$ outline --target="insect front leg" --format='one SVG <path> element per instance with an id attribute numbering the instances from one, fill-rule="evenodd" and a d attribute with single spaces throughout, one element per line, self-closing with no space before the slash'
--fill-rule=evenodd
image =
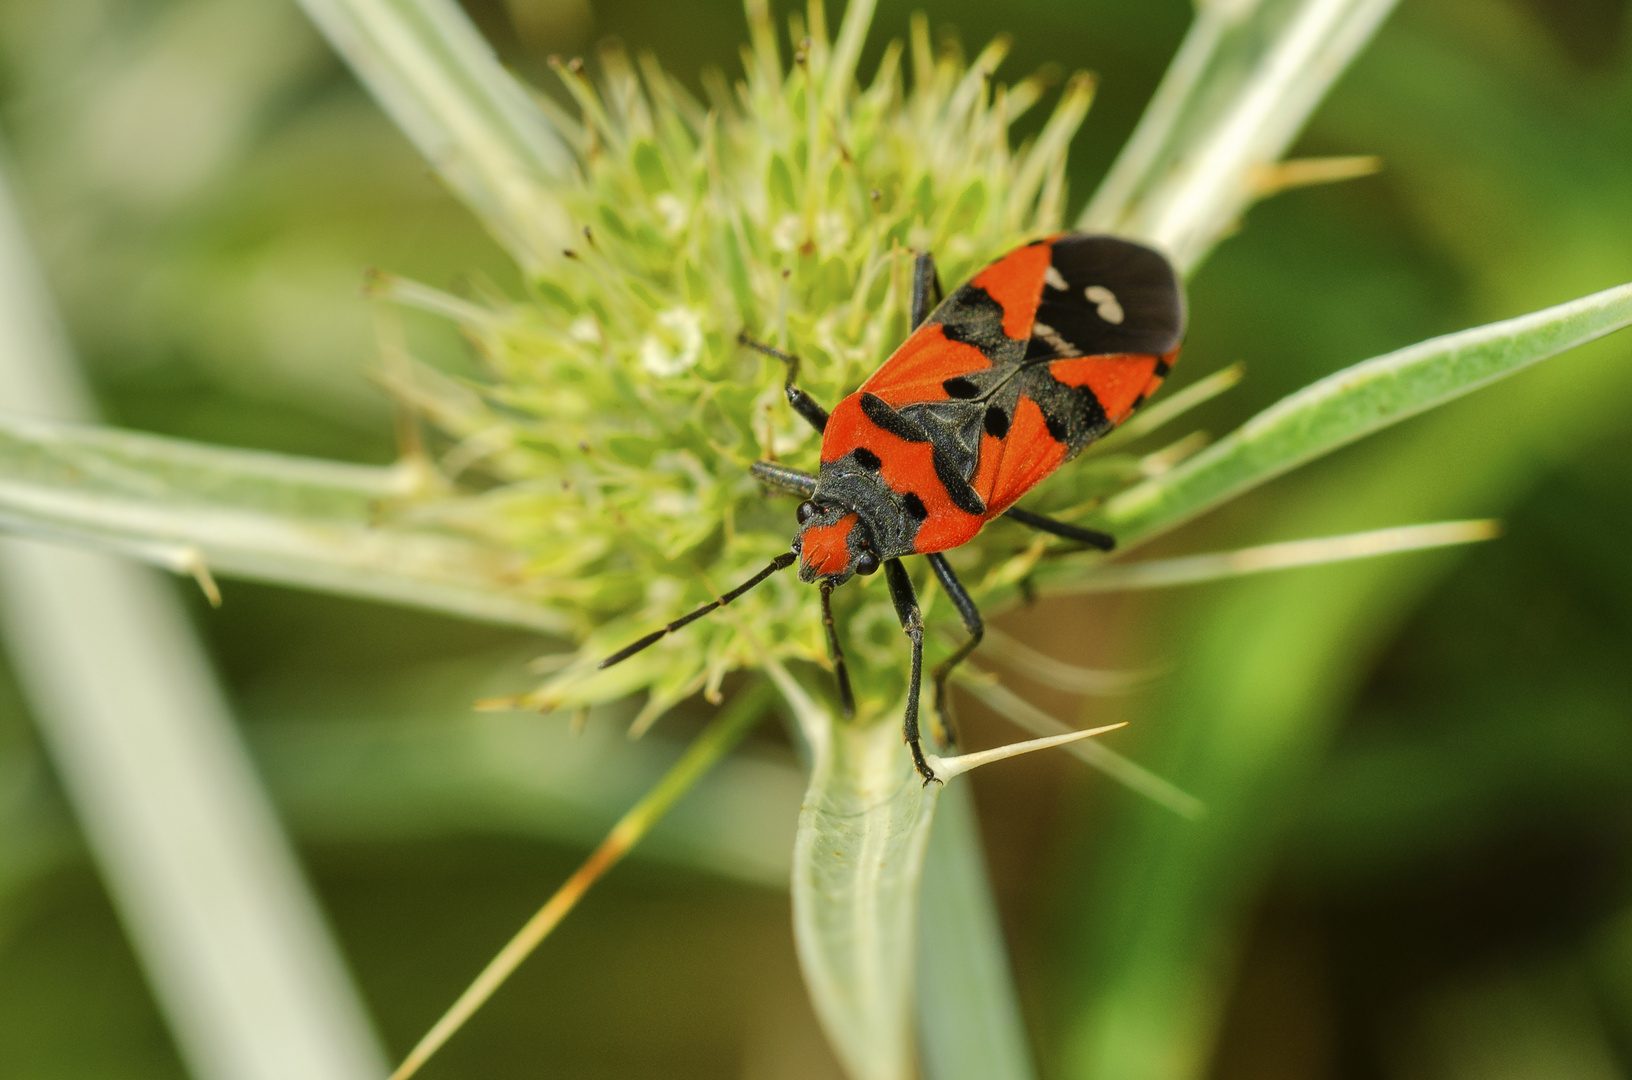
<path id="1" fill-rule="evenodd" d="M 899 559 L 890 559 L 885 564 L 886 579 L 901 625 L 911 644 L 911 664 L 908 697 L 903 723 L 903 733 L 912 755 L 915 767 L 924 780 L 924 785 L 939 781 L 926 759 L 922 749 L 918 718 L 923 646 L 923 623 L 921 611 L 909 576 Z"/>
<path id="2" fill-rule="evenodd" d="M 937 552 L 926 556 L 949 599 L 957 610 L 964 627 L 970 636 L 957 650 L 936 666 L 932 674 L 935 691 L 935 707 L 938 718 L 950 741 L 956 742 L 955 729 L 952 722 L 947 682 L 954 669 L 982 642 L 984 631 L 983 620 L 977 607 L 943 555 Z"/>
<path id="3" fill-rule="evenodd" d="M 922 252 L 915 257 L 911 296 L 911 329 L 916 330 L 945 296 L 935 265 L 933 254 Z"/>
<path id="4" fill-rule="evenodd" d="M 749 338 L 745 330 L 738 335 L 739 343 L 783 362 L 786 369 L 784 388 L 787 399 L 794 410 L 819 433 L 824 433 L 829 413 L 809 395 L 796 385 L 800 362 L 797 356 Z"/>
<path id="5" fill-rule="evenodd" d="M 846 663 L 831 606 L 832 583 L 830 578 L 824 578 L 820 584 L 821 609 L 830 660 L 833 666 L 838 687 L 843 715 L 848 719 L 855 716 L 855 703 Z"/>
<path id="6" fill-rule="evenodd" d="M 808 500 L 814 495 L 817 484 L 817 478 L 808 474 L 776 463 L 765 461 L 755 461 L 750 466 L 751 473 L 764 484 Z"/>

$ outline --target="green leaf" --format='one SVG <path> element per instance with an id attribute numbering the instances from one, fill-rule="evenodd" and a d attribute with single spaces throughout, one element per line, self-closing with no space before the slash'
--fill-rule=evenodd
<path id="1" fill-rule="evenodd" d="M 871 723 L 835 723 L 814 756 L 810 785 L 800 813 L 794 853 L 793 894 L 795 937 L 802 966 L 819 1018 L 852 1080 L 908 1080 L 913 1074 L 912 982 L 920 878 L 939 785 L 924 786 L 903 751 L 899 728 L 890 719 Z"/>
<path id="2" fill-rule="evenodd" d="M 1134 132 L 1077 223 L 1080 228 L 1140 238 L 1169 253 L 1180 266 L 1193 269 L 1221 237 L 1229 233 L 1256 195 L 1255 176 L 1277 162 L 1336 80 L 1394 7 L 1396 0 L 1264 0 L 1260 2 L 1198 5 L 1197 17 Z"/>
<path id="3" fill-rule="evenodd" d="M 524 88 L 505 69 L 457 3 L 447 0 L 299 0 L 307 14 L 380 104 L 461 199 L 526 269 L 535 269 L 554 257 L 573 229 L 552 189 L 575 169 L 566 147 Z"/>
<path id="4" fill-rule="evenodd" d="M 925 860 L 920 911 L 917 1008 L 925 1074 L 931 1080 L 1027 1080 L 1034 1075 L 1030 1049 L 1003 942 L 1003 936 L 986 871 L 970 785 L 953 783 L 941 794 Z"/>
<path id="5" fill-rule="evenodd" d="M 1183 661 L 1141 707 L 1145 761 L 1207 801 L 1210 816 L 1200 825 L 1176 822 L 1140 803 L 1096 809 L 1094 849 L 1073 868 L 1073 887 L 1081 898 L 1059 942 L 1072 980 L 1057 998 L 1063 1075 L 1187 1079 L 1209 1075 L 1219 1020 L 1266 880 L 1283 857 L 1281 841 L 1317 782 L 1332 732 L 1344 720 L 1374 658 L 1453 560 L 1424 556 L 1396 566 L 1370 560 L 1300 576 L 1266 575 L 1207 591 L 1150 632 Z M 1315 533 L 1384 515 L 1414 518 L 1449 512 L 1501 512 L 1539 481 L 1542 463 L 1573 459 L 1599 469 L 1605 433 L 1624 429 L 1625 403 L 1632 384 L 1623 338 L 1549 366 L 1370 446 L 1257 506 L 1266 514 L 1259 527 L 1276 534 Z"/>
<path id="6" fill-rule="evenodd" d="M 472 539 L 392 520 L 394 512 L 421 487 L 413 468 L 354 466 L 274 454 L 221 448 L 147 435 L 0 415 L 0 529 L 107 550 L 179 571 L 203 567 L 225 574 L 428 608 L 478 619 L 561 633 L 569 624 L 562 615 L 525 595 L 518 555 Z"/>
<path id="7" fill-rule="evenodd" d="M 1117 535 L 1124 549 L 1169 529 L 1291 469 L 1374 432 L 1456 398 L 1538 362 L 1632 324 L 1632 287 L 1630 283 L 1522 316 L 1433 339 L 1353 365 L 1295 393 L 1256 416 L 1232 434 L 1168 472 L 1113 497 L 1094 518 L 1094 525 Z"/>

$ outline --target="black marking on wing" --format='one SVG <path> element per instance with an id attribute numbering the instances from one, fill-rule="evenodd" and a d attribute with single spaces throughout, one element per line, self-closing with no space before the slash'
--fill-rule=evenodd
<path id="1" fill-rule="evenodd" d="M 881 398 L 871 393 L 863 393 L 859 402 L 865 416 L 878 427 L 890 434 L 909 442 L 929 442 L 930 438 L 920 425 L 903 416 Z"/>
<path id="2" fill-rule="evenodd" d="M 1042 408 L 1042 413 L 1049 436 L 1057 442 L 1068 444 L 1070 437 L 1070 415 L 1068 411 L 1055 408 Z"/>
<path id="3" fill-rule="evenodd" d="M 922 521 L 928 517 L 928 511 L 922 500 L 916 493 L 908 492 L 901 496 L 902 503 L 907 514 L 915 520 Z"/>
<path id="4" fill-rule="evenodd" d="M 852 456 L 858 465 L 868 471 L 876 471 L 881 468 L 882 462 L 878 455 L 865 447 L 857 447 L 852 452 Z"/>
<path id="5" fill-rule="evenodd" d="M 995 365 L 1013 364 L 1024 355 L 1025 340 L 1008 338 L 1003 331 L 1003 309 L 984 288 L 965 284 L 948 296 L 926 322 L 939 324 L 946 339 L 978 348 Z"/>
<path id="6" fill-rule="evenodd" d="M 961 472 L 956 461 L 940 447 L 936 447 L 932 456 L 933 463 L 937 476 L 954 505 L 965 512 L 976 516 L 985 514 L 985 503 Z"/>
<path id="7" fill-rule="evenodd" d="M 1042 412 L 1049 435 L 1066 446 L 1068 461 L 1093 442 L 1108 432 L 1113 426 L 1096 396 L 1086 387 L 1072 387 L 1061 383 L 1052 376 L 1047 364 L 1038 363 L 1023 367 L 1014 382 L 1019 392 L 1034 401 Z"/>
<path id="8" fill-rule="evenodd" d="M 982 425 L 986 406 L 984 402 L 952 399 L 903 406 L 899 411 L 902 417 L 921 428 L 938 450 L 948 455 L 960 474 L 967 479 L 972 476 L 978 463 Z"/>
<path id="9" fill-rule="evenodd" d="M 994 404 L 988 407 L 984 416 L 984 430 L 993 437 L 1001 439 L 1007 435 L 1010 427 L 1011 419 L 1001 406 Z"/>
<path id="10" fill-rule="evenodd" d="M 973 381 L 961 376 L 956 376 L 943 381 L 942 387 L 950 398 L 957 399 L 971 399 L 980 395 L 980 389 Z"/>

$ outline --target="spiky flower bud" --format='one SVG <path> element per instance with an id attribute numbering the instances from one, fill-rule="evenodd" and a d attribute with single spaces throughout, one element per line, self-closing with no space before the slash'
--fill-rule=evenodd
<path id="1" fill-rule="evenodd" d="M 782 365 L 738 342 L 743 334 L 801 357 L 801 383 L 819 402 L 836 403 L 907 336 L 909 281 L 915 252 L 933 251 L 949 286 L 1015 244 L 1062 228 L 1065 152 L 1093 93 L 1087 76 L 1071 78 L 1038 137 L 1015 150 L 1010 127 L 1046 93 L 1041 76 L 1006 87 L 992 77 L 1008 46 L 999 39 L 967 63 L 954 46 L 933 50 L 924 18 L 914 21 L 910 45 L 892 44 L 867 86 L 855 80 L 857 43 L 794 20 L 794 62 L 784 65 L 768 20 L 758 17 L 742 83 L 708 82 L 710 101 L 698 102 L 648 56 L 634 63 L 616 47 L 602 52 L 598 84 L 578 62 L 553 65 L 579 112 L 551 117 L 575 154 L 574 174 L 552 193 L 574 228 L 562 253 L 529 276 L 524 299 L 453 300 L 407 285 L 386 285 L 388 294 L 454 315 L 486 361 L 489 382 L 459 387 L 429 376 L 418 379 L 415 405 L 455 440 L 444 467 L 483 491 L 447 500 L 429 512 L 528 554 L 519 590 L 566 615 L 583 643 L 578 659 L 516 704 L 548 709 L 581 707 L 645 691 L 637 732 L 699 689 L 713 697 L 730 671 L 757 664 L 758 649 L 807 665 L 827 665 L 814 591 L 781 577 L 616 668 L 598 673 L 594 664 L 617 647 L 730 588 L 789 545 L 794 503 L 761 490 L 748 465 L 766 457 L 812 469 L 819 440 L 782 400 Z M 886 590 L 874 579 L 838 594 L 864 716 L 882 715 L 905 690 L 900 635 Z M 955 557 L 976 575 L 1029 546 L 1030 538 L 1000 526 Z"/>

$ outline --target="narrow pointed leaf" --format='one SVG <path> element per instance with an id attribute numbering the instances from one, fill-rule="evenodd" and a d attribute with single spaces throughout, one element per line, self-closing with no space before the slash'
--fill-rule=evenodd
<path id="1" fill-rule="evenodd" d="M 1489 540 L 1501 535 L 1498 523 L 1486 519 L 1407 526 L 1329 537 L 1256 546 L 1239 550 L 1107 566 L 1082 582 L 1059 591 L 1068 595 L 1169 587 L 1215 581 L 1278 570 L 1313 566 Z"/>
<path id="2" fill-rule="evenodd" d="M 520 557 L 468 538 L 389 520 L 390 509 L 408 500 L 418 483 L 406 469 L 360 467 L 281 455 L 220 448 L 140 434 L 0 415 L 0 529 L 77 543 L 185 571 L 194 559 L 213 572 L 419 606 L 480 619 L 560 632 L 567 624 L 559 614 L 527 598 L 522 587 Z"/>
<path id="3" fill-rule="evenodd" d="M 748 688 L 722 710 L 660 781 L 623 815 L 598 847 L 491 961 L 391 1074 L 390 1080 L 408 1080 L 454 1035 L 572 910 L 587 891 L 647 835 L 656 823 L 749 733 L 761 717 L 771 689 L 762 684 Z"/>
<path id="4" fill-rule="evenodd" d="M 1233 433 L 1162 475 L 1115 496 L 1088 523 L 1118 536 L 1122 549 L 1170 528 L 1303 463 L 1565 351 L 1632 324 L 1632 287 L 1630 283 L 1526 315 L 1432 339 L 1356 364 L 1299 391 L 1259 414 Z"/>
<path id="5" fill-rule="evenodd" d="M 1262 192 L 1260 184 L 1265 168 L 1276 164 L 1320 101 L 1393 8 L 1396 0 L 1248 0 L 1200 4 L 1196 19 L 1134 134 L 1079 220 L 1079 226 L 1141 238 L 1169 252 L 1181 267 L 1193 268 Z"/>
<path id="6" fill-rule="evenodd" d="M 460 198 L 527 269 L 554 256 L 571 227 L 550 189 L 574 168 L 568 150 L 524 88 L 504 68 L 459 5 L 451 0 L 299 0 L 304 10 L 379 103 Z"/>
<path id="7" fill-rule="evenodd" d="M 1127 758 L 1110 750 L 1094 739 L 1065 743 L 1062 749 L 1126 787 L 1183 817 L 1194 820 L 1205 816 L 1205 806 L 1200 800 Z M 1074 729 L 1024 700 L 1004 686 L 980 677 L 978 670 L 966 663 L 956 680 L 995 711 L 1023 729 L 1041 737 L 1058 737 L 1069 733 Z"/>

